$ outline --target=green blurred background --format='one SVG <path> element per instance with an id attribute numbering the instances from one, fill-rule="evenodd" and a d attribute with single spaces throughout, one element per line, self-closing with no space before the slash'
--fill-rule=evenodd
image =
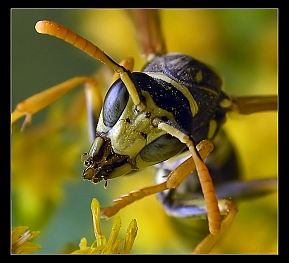
<path id="1" fill-rule="evenodd" d="M 12 125 L 13 131 L 11 141 L 11 181 L 12 199 L 11 212 L 12 226 L 27 225 L 33 230 L 40 230 L 41 234 L 34 240 L 43 247 L 37 254 L 53 254 L 69 252 L 70 245 L 75 250 L 81 238 L 86 237 L 90 244 L 93 240 L 93 232 L 90 205 L 92 198 L 96 197 L 102 206 L 108 206 L 113 199 L 138 188 L 153 184 L 154 168 L 149 168 L 135 175 L 122 177 L 109 181 L 107 190 L 103 189 L 103 184 L 95 185 L 81 179 L 83 167 L 80 158 L 81 153 L 89 150 L 85 110 L 81 103 L 82 87 L 78 87 L 45 109 L 34 115 L 32 125 L 23 133 L 19 133 L 23 118 Z M 203 61 L 215 68 L 224 79 L 225 89 L 230 95 L 256 95 L 277 94 L 278 38 L 278 9 L 168 9 L 160 11 L 163 33 L 169 52 L 183 52 Z M 12 111 L 19 102 L 34 94 L 75 76 L 90 76 L 99 70 L 101 63 L 65 42 L 50 36 L 38 34 L 34 28 L 36 21 L 47 19 L 64 25 L 96 44 L 115 60 L 119 61 L 128 56 L 134 56 L 136 61 L 135 69 L 140 70 L 144 62 L 141 58 L 131 22 L 124 11 L 119 9 L 11 9 L 12 70 L 11 79 Z M 244 179 L 256 179 L 276 177 L 278 173 L 278 147 L 277 112 L 267 112 L 245 116 L 229 115 L 225 128 L 237 148 L 242 166 Z M 239 202 L 239 212 L 233 225 L 211 253 L 238 254 L 245 253 L 256 248 L 264 253 L 278 253 L 278 197 L 277 193 L 254 200 Z M 124 237 L 127 226 L 132 218 L 137 218 L 139 231 L 132 253 L 159 253 L 190 253 L 196 238 L 183 238 L 165 214 L 155 197 L 151 196 L 134 204 L 119 212 L 122 222 L 120 237 Z M 104 232 L 109 232 L 113 220 L 102 220 Z M 80 113 L 74 122 L 66 121 L 68 114 Z M 194 235 L 198 236 L 198 228 L 207 227 L 202 221 L 194 230 Z"/>

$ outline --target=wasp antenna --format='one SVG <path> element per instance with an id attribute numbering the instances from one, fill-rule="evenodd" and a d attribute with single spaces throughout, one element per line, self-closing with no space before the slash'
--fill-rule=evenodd
<path id="1" fill-rule="evenodd" d="M 91 56 L 97 59 L 112 69 L 116 72 L 119 73 L 121 78 L 128 90 L 129 94 L 130 94 L 135 105 L 139 105 L 143 106 L 140 99 L 139 93 L 132 80 L 128 74 L 125 68 L 114 61 L 101 50 L 96 46 L 86 39 L 65 27 L 57 23 L 50 21 L 45 20 L 41 21 L 38 21 L 35 26 L 36 31 L 41 34 L 46 34 L 54 36 L 67 42 L 78 48 L 86 53 Z"/>
<path id="2" fill-rule="evenodd" d="M 57 23 L 50 21 L 45 20 L 41 21 L 38 21 L 35 26 L 36 31 L 41 34 L 47 34 L 51 36 L 54 36 L 67 42 L 78 48 L 86 53 L 91 56 L 99 60 L 111 68 L 116 72 L 121 73 L 125 71 L 123 67 L 119 65 L 109 57 L 101 50 L 96 46 L 89 41 L 65 27 Z"/>

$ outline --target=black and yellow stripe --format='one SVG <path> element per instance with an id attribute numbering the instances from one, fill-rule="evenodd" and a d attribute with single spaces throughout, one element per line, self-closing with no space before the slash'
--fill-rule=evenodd
<path id="1" fill-rule="evenodd" d="M 176 121 L 187 133 L 192 135 L 197 142 L 201 140 L 214 137 L 223 121 L 225 117 L 225 111 L 220 105 L 223 100 L 228 97 L 222 91 L 222 80 L 212 69 L 195 59 L 187 55 L 176 53 L 161 56 L 157 56 L 144 67 L 143 72 L 156 81 L 159 85 L 154 83 L 143 85 L 140 83 L 141 89 L 148 91 L 151 95 L 157 106 L 167 110 L 172 113 Z M 138 79 L 144 79 L 145 77 L 136 76 Z"/>

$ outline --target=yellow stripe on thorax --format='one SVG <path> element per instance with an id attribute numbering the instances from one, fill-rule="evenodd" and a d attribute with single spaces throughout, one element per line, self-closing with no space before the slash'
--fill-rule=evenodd
<path id="1" fill-rule="evenodd" d="M 166 75 L 162 73 L 149 72 L 145 72 L 145 73 L 153 78 L 160 79 L 172 85 L 177 89 L 188 99 L 190 106 L 191 111 L 193 116 L 195 116 L 197 113 L 199 109 L 198 105 L 196 101 L 186 86 L 175 81 Z"/>

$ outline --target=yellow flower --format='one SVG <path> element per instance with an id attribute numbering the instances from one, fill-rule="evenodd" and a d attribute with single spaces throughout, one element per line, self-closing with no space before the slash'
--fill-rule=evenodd
<path id="1" fill-rule="evenodd" d="M 93 225 L 94 229 L 95 239 L 91 246 L 87 246 L 87 242 L 86 238 L 82 238 L 79 245 L 80 249 L 73 252 L 72 254 L 129 254 L 131 250 L 138 231 L 136 219 L 132 220 L 127 230 L 127 233 L 125 239 L 117 239 L 121 224 L 120 217 L 115 217 L 110 235 L 107 241 L 105 236 L 101 234 L 100 217 L 100 207 L 99 203 L 96 198 L 93 198 L 91 205 L 92 214 L 93 218 Z M 124 241 L 123 250 L 121 248 Z"/>
<path id="2" fill-rule="evenodd" d="M 11 232 L 12 236 L 12 254 L 28 254 L 40 249 L 41 249 L 41 246 L 37 244 L 29 242 L 28 241 L 33 238 L 37 236 L 40 232 L 41 231 L 33 231 L 27 230 L 29 226 L 17 226 L 19 227 L 14 227 Z"/>

